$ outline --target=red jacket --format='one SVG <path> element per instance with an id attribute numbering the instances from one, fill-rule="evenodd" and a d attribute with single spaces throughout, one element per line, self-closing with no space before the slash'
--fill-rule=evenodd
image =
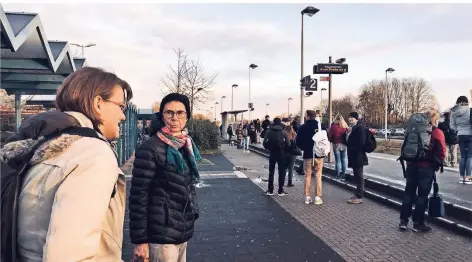
<path id="1" fill-rule="evenodd" d="M 435 158 L 437 163 L 443 163 L 444 160 L 446 156 L 446 150 L 445 137 L 443 132 L 439 128 L 433 127 L 431 135 L 431 139 L 429 147 L 429 152 L 434 155 L 434 159 Z M 428 161 L 424 161 L 422 162 L 418 162 L 417 165 L 420 166 L 426 167 L 430 166 L 435 165 Z"/>
<path id="2" fill-rule="evenodd" d="M 329 141 L 334 144 L 343 143 L 341 144 L 346 144 L 345 137 L 346 133 L 348 129 L 347 128 L 343 128 L 338 124 L 332 124 L 329 131 L 328 136 Z"/>

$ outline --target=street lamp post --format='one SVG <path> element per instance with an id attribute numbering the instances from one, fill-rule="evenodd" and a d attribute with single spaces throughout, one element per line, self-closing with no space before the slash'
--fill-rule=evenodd
<path id="1" fill-rule="evenodd" d="M 221 99 L 221 112 L 223 112 L 223 99 L 227 98 L 225 97 L 227 96 L 222 96 Z"/>
<path id="2" fill-rule="evenodd" d="M 268 106 L 271 104 L 267 103 L 266 103 L 266 116 L 268 113 Z"/>
<path id="3" fill-rule="evenodd" d="M 292 97 L 288 98 L 288 113 L 287 117 L 291 116 L 290 115 L 290 101 L 294 99 L 290 98 Z"/>
<path id="4" fill-rule="evenodd" d="M 237 88 L 238 86 L 237 84 L 233 84 L 232 87 L 232 94 L 231 107 L 231 111 L 234 111 L 234 106 L 233 108 L 234 100 L 234 88 Z"/>
<path id="5" fill-rule="evenodd" d="M 81 47 L 82 52 L 81 55 L 83 59 L 84 57 L 84 49 L 90 47 L 96 46 L 96 44 L 95 43 L 91 43 L 84 45 L 73 43 L 70 44 L 78 47 Z"/>
<path id="6" fill-rule="evenodd" d="M 249 112 L 249 120 L 251 120 L 251 110 L 250 106 L 251 100 L 251 69 L 254 69 L 258 67 L 256 64 L 250 64 L 249 67 L 249 100 L 248 104 Z"/>
<path id="7" fill-rule="evenodd" d="M 218 103 L 220 102 L 215 102 L 215 107 L 214 106 L 215 113 L 215 117 L 214 115 L 215 123 L 217 118 L 216 116 L 217 112 L 217 108 L 216 105 L 220 104 Z"/>
<path id="8" fill-rule="evenodd" d="M 385 135 L 385 139 L 387 142 L 388 137 L 387 133 L 388 123 L 387 124 L 388 120 L 388 73 L 393 73 L 395 70 L 393 68 L 389 68 L 385 70 L 385 79 L 386 83 L 385 100 L 385 131 L 384 129 Z"/>
<path id="9" fill-rule="evenodd" d="M 317 13 L 320 10 L 311 6 L 307 7 L 301 11 L 301 75 L 300 79 L 304 78 L 304 62 L 303 58 L 304 54 L 304 14 L 306 14 L 310 17 L 311 17 Z M 304 98 L 305 88 L 302 84 L 300 94 L 300 116 L 304 115 L 303 114 L 304 108 Z M 304 124 L 304 121 L 303 117 L 300 117 L 300 124 Z"/>

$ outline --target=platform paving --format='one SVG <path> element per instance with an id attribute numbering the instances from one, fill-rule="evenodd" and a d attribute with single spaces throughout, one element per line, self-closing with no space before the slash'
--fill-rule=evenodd
<path id="1" fill-rule="evenodd" d="M 439 227 L 433 225 L 433 231 L 427 234 L 419 234 L 411 231 L 403 232 L 398 232 L 399 215 L 398 211 L 364 198 L 364 203 L 360 205 L 350 205 L 345 201 L 352 196 L 352 192 L 328 183 L 323 183 L 323 199 L 325 203 L 321 206 L 303 204 L 303 176 L 295 175 L 294 179 L 295 187 L 285 189 L 290 195 L 283 197 L 271 197 L 295 218 L 303 224 L 315 235 L 319 237 L 347 261 L 442 261 L 446 262 L 453 261 L 472 261 L 472 240 L 455 234 Z M 234 147 L 223 146 L 223 154 L 235 165 L 249 169 L 243 172 L 259 186 L 261 195 L 267 188 L 266 180 L 268 175 L 268 159 L 253 153 L 244 153 Z M 277 188 L 277 179 L 275 179 L 275 188 Z"/>

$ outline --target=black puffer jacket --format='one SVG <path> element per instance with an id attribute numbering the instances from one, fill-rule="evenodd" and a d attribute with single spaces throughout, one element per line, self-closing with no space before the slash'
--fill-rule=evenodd
<path id="1" fill-rule="evenodd" d="M 151 137 L 140 146 L 135 155 L 129 199 L 130 213 L 129 212 L 130 224 L 130 235 L 132 243 L 137 244 L 145 243 L 164 244 L 179 244 L 188 241 L 193 235 L 195 221 L 199 215 L 195 187 L 192 183 L 192 178 L 188 168 L 183 174 L 179 174 L 174 166 L 166 165 L 167 145 L 158 138 L 155 134 L 151 133 Z M 188 160 L 188 155 L 185 151 L 181 149 L 184 159 Z"/>

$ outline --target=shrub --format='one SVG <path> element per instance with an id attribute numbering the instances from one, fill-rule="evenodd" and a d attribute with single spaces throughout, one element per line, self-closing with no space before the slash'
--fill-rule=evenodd
<path id="1" fill-rule="evenodd" d="M 219 130 L 215 123 L 208 120 L 203 120 L 191 119 L 187 125 L 189 131 L 189 135 L 191 136 L 199 150 L 201 151 L 214 150 L 219 148 Z"/>

